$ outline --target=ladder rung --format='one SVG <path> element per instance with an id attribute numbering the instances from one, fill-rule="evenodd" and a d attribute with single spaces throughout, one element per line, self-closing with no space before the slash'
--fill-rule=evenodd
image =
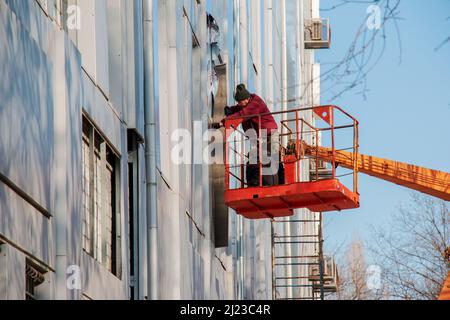
<path id="1" fill-rule="evenodd" d="M 276 285 L 273 287 L 278 288 L 309 288 L 313 286 L 309 285 Z"/>
<path id="2" fill-rule="evenodd" d="M 318 220 L 281 220 L 279 221 L 272 221 L 275 223 L 292 223 L 290 222 L 297 223 L 319 223 L 322 221 Z"/>
<path id="3" fill-rule="evenodd" d="M 284 262 L 285 263 L 291 262 L 290 263 L 294 262 L 311 263 L 317 263 L 321 262 L 316 259 L 303 259 L 287 258 L 285 259 L 277 259 L 276 262 L 280 263 Z"/>
<path id="4" fill-rule="evenodd" d="M 293 301 L 300 300 L 319 300 L 319 298 L 313 297 L 305 297 L 303 298 L 277 298 L 274 300 L 286 300 L 284 301 L 289 300 Z"/>
<path id="5" fill-rule="evenodd" d="M 284 242 L 280 241 L 274 241 L 274 244 L 315 244 L 323 242 L 321 241 L 292 241 L 288 242 L 282 241 Z"/>
<path id="6" fill-rule="evenodd" d="M 305 277 L 276 277 L 275 280 L 288 280 L 303 279 L 309 279 L 309 277 L 307 276 L 303 276 Z"/>
<path id="7" fill-rule="evenodd" d="M 291 246 L 291 248 L 300 248 L 301 244 L 309 245 L 314 245 L 313 249 L 324 242 L 320 234 L 303 234 L 300 232 L 294 232 L 298 235 L 287 235 L 272 226 L 273 264 L 273 272 L 278 272 L 282 267 L 306 266 L 302 268 L 313 266 L 321 266 L 320 255 L 294 255 L 290 256 L 284 255 L 280 256 L 276 256 L 277 249 L 288 248 L 284 246 Z M 310 276 L 291 276 L 272 277 L 272 281 L 274 294 L 274 300 L 322 300 L 315 293 L 316 284 L 310 281 Z M 311 216 L 312 219 L 304 219 L 302 218 L 294 220 L 272 220 L 272 224 L 289 223 L 299 223 L 312 224 L 316 225 L 322 223 L 322 219 L 317 219 L 316 216 Z M 284 291 L 290 288 L 299 290 L 304 287 L 308 296 L 305 297 L 300 294 L 296 294 L 291 298 L 287 298 Z M 275 294 L 277 290 L 281 295 Z M 311 232 L 318 232 L 315 229 Z M 314 254 L 316 250 L 310 252 Z M 280 247 L 275 248 L 276 244 Z"/>
<path id="8" fill-rule="evenodd" d="M 278 263 L 274 265 L 277 266 L 297 266 L 295 265 L 303 266 L 316 265 L 320 265 L 320 263 Z"/>
<path id="9" fill-rule="evenodd" d="M 278 257 L 273 257 L 276 259 L 296 259 L 307 258 L 312 259 L 316 258 L 319 259 L 319 256 L 280 256 Z"/>
<path id="10" fill-rule="evenodd" d="M 291 238 L 302 238 L 317 237 L 318 239 L 319 235 L 299 235 L 297 236 L 274 236 L 274 238 L 286 239 Z"/>

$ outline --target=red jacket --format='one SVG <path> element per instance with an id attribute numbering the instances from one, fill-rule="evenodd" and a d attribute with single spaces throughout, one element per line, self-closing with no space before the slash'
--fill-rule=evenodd
<path id="1" fill-rule="evenodd" d="M 268 134 L 278 129 L 277 123 L 275 121 L 272 115 L 266 113 L 271 113 L 265 102 L 258 96 L 253 93 L 250 98 L 250 101 L 247 106 L 243 107 L 237 105 L 230 108 L 233 113 L 229 118 L 250 116 L 255 114 L 256 117 L 247 118 L 242 124 L 244 131 L 246 131 L 250 129 L 254 129 L 259 136 L 259 117 L 256 115 L 268 114 L 261 117 L 261 129 L 266 129 Z"/>

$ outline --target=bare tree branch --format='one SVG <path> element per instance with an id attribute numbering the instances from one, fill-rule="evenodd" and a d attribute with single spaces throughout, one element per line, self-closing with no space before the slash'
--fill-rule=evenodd
<path id="1" fill-rule="evenodd" d="M 387 232 L 378 228 L 373 230 L 373 245 L 371 249 L 377 258 L 377 263 L 385 269 L 385 280 L 389 285 L 389 290 L 393 298 L 408 299 L 436 299 L 441 289 L 450 267 L 446 261 L 445 253 L 450 244 L 450 211 L 447 203 L 413 192 L 411 205 L 401 206 L 396 214 L 392 215 L 391 230 Z"/>
<path id="2" fill-rule="evenodd" d="M 338 291 L 335 297 L 340 300 L 378 300 L 385 299 L 389 296 L 385 283 L 380 283 L 380 288 L 373 287 L 369 287 L 368 282 L 368 268 L 365 257 L 366 256 L 363 242 L 358 238 L 354 238 L 341 259 L 338 264 L 339 274 L 339 278 Z"/>
<path id="3" fill-rule="evenodd" d="M 343 59 L 338 63 L 322 74 L 322 84 L 332 82 L 328 87 L 320 92 L 323 94 L 331 90 L 332 94 L 331 100 L 337 99 L 345 93 L 355 88 L 362 86 L 362 91 L 358 92 L 366 98 L 367 86 L 367 76 L 379 63 L 384 55 L 386 47 L 387 29 L 387 23 L 393 21 L 399 45 L 399 62 L 401 62 L 402 48 L 399 28 L 397 22 L 400 18 L 397 10 L 400 4 L 400 0 L 382 0 L 380 1 L 345 1 L 345 4 L 358 3 L 371 4 L 375 4 L 383 8 L 384 15 L 381 20 L 380 28 L 373 30 L 367 29 L 367 16 L 361 24 L 352 43 Z M 378 55 L 374 56 L 375 47 L 381 40 L 381 46 Z M 370 49 L 369 56 L 364 54 Z M 368 36 L 369 32 L 373 34 Z"/>
<path id="4" fill-rule="evenodd" d="M 445 45 L 450 42 L 450 36 L 449 36 L 435 48 L 434 51 L 438 51 Z M 450 17 L 448 17 L 447 16 L 446 21 L 450 21 Z"/>
<path id="5" fill-rule="evenodd" d="M 285 89 L 302 88 L 300 96 L 291 98 L 286 101 L 280 99 L 268 102 L 275 104 L 283 102 L 304 102 L 304 100 L 310 93 L 312 85 L 317 81 L 321 81 L 322 86 L 321 95 L 330 92 L 332 95 L 331 100 L 337 99 L 347 92 L 354 89 L 361 88 L 358 93 L 363 95 L 366 99 L 366 94 L 369 90 L 367 80 L 368 75 L 379 63 L 384 55 L 386 47 L 387 30 L 390 22 L 394 22 L 394 29 L 399 45 L 399 63 L 401 62 L 402 50 L 400 32 L 397 21 L 401 20 L 398 10 L 401 0 L 344 0 L 329 8 L 321 9 L 321 11 L 330 11 L 345 5 L 358 4 L 376 5 L 382 8 L 381 13 L 380 27 L 373 30 L 368 30 L 367 23 L 368 16 L 365 14 L 352 42 L 350 43 L 349 48 L 341 60 L 333 63 L 322 63 L 322 67 L 326 65 L 330 66 L 327 70 L 323 71 L 321 75 L 312 79 L 305 83 L 294 83 Z"/>

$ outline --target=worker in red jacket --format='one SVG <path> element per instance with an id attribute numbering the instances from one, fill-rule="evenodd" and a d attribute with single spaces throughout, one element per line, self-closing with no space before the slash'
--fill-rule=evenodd
<path id="1" fill-rule="evenodd" d="M 225 108 L 225 115 L 228 117 L 245 117 L 255 115 L 255 117 L 247 118 L 242 124 L 244 131 L 254 129 L 259 136 L 259 129 L 266 130 L 268 135 L 270 135 L 278 130 L 278 126 L 270 112 L 265 102 L 260 97 L 255 94 L 251 94 L 246 88 L 244 84 L 239 84 L 236 89 L 235 98 L 238 104 L 235 106 Z M 264 115 L 259 119 L 258 115 Z M 259 127 L 261 123 L 261 129 Z"/>
<path id="2" fill-rule="evenodd" d="M 241 84 L 236 87 L 235 98 L 237 105 L 225 108 L 225 114 L 227 117 L 221 122 L 224 123 L 228 118 L 245 117 L 242 125 L 244 132 L 248 133 L 249 130 L 254 129 L 256 133 L 256 137 L 259 137 L 260 130 L 266 130 L 267 138 L 266 148 L 268 156 L 271 156 L 271 140 L 278 140 L 278 126 L 263 99 L 255 94 L 251 94 L 246 88 L 244 84 Z M 247 184 L 249 187 L 260 186 L 259 175 L 259 143 L 251 152 L 256 153 L 257 163 L 247 163 L 246 170 Z M 266 186 L 284 184 L 284 168 L 280 162 L 276 174 L 263 174 L 263 185 Z M 272 166 L 267 164 L 263 166 L 266 168 Z M 215 124 L 215 128 L 220 127 L 220 124 Z"/>

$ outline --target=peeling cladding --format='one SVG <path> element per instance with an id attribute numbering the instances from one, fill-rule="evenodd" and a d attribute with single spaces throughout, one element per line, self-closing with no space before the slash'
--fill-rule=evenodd
<path id="1" fill-rule="evenodd" d="M 147 295 L 147 240 L 144 146 L 137 143 L 144 134 L 144 40 L 142 0 L 128 1 L 115 0 L 77 1 L 81 14 L 81 30 L 69 30 L 59 23 L 59 0 L 25 1 L 0 0 L 0 42 L 10 44 L 0 47 L 0 70 L 8 70 L 0 81 L 0 154 L 9 156 L 0 158 L 0 248 L 9 255 L 0 259 L 0 299 L 26 292 L 26 283 L 16 273 L 3 277 L 16 264 L 22 266 L 25 275 L 27 262 L 32 260 L 46 280 L 35 289 L 33 297 L 51 299 L 144 299 Z M 171 133 L 178 128 L 192 130 L 196 122 L 204 131 L 213 114 L 213 95 L 218 93 L 218 77 L 213 66 L 226 65 L 228 103 L 233 104 L 233 88 L 245 79 L 249 89 L 264 98 L 273 111 L 319 103 L 320 89 L 318 78 L 319 67 L 314 62 L 314 51 L 303 49 L 304 20 L 318 16 L 319 0 L 226 0 L 161 0 L 153 1 L 155 12 L 155 98 L 157 109 L 157 132 L 158 284 L 159 299 L 272 299 L 271 227 L 268 221 L 250 222 L 229 214 L 228 248 L 216 248 L 214 241 L 214 217 L 211 206 L 210 169 L 207 165 L 176 165 L 171 162 Z M 118 154 L 116 184 L 115 256 L 120 257 L 121 275 L 114 275 L 83 250 L 84 210 L 83 184 L 82 113 L 102 136 L 100 140 Z M 70 266 L 75 278 L 80 271 L 83 276 L 79 283 L 81 290 L 75 291 L 66 289 L 66 273 Z M 291 226 L 275 231 L 281 234 L 314 232 L 318 227 Z M 306 271 L 289 267 L 278 275 L 305 275 Z M 202 153 L 198 136 L 193 142 L 193 158 Z M 282 294 L 308 296 L 306 290 L 296 289 Z M 7 293 L 1 279 L 6 279 L 15 292 Z M 207 12 L 214 18 L 214 26 L 208 30 Z M 312 213 L 300 210 L 298 217 L 312 217 Z M 304 246 L 301 252 L 314 251 L 312 247 Z M 312 115 L 305 112 L 304 117 L 311 121 Z M 304 178 L 310 174 L 304 165 Z M 208 46 L 210 36 L 214 46 Z"/>

